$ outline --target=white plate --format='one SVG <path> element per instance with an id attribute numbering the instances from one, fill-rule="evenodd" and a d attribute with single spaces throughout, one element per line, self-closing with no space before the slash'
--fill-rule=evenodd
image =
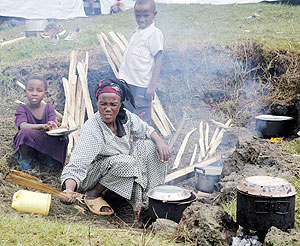
<path id="1" fill-rule="evenodd" d="M 255 118 L 260 120 L 273 121 L 277 121 L 292 120 L 293 118 L 288 116 L 284 116 L 272 115 L 258 115 L 260 116 L 256 116 Z"/>
<path id="2" fill-rule="evenodd" d="M 67 128 L 61 128 L 48 131 L 46 131 L 47 134 L 51 136 L 60 136 L 67 135 L 77 130 L 79 128 L 74 127 L 76 128 L 65 129 Z"/>

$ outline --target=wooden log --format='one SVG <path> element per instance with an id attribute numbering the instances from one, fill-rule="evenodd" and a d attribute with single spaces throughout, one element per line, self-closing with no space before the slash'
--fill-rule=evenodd
<path id="1" fill-rule="evenodd" d="M 196 163 L 193 165 L 182 169 L 169 174 L 166 176 L 165 183 L 170 184 L 175 184 L 175 183 L 183 181 L 190 177 L 194 176 L 194 167 L 203 167 L 213 163 L 221 159 L 221 155 L 208 159 L 197 163 Z"/>
<path id="2" fill-rule="evenodd" d="M 83 64 L 80 62 L 78 62 L 77 67 L 78 72 L 80 80 L 80 81 L 82 84 L 83 97 L 84 97 L 86 107 L 87 111 L 88 118 L 92 117 L 94 114 L 93 108 L 89 92 L 88 87 L 87 79 L 86 76 Z"/>
<path id="3" fill-rule="evenodd" d="M 171 150 L 176 141 L 184 125 L 185 119 L 186 121 L 187 113 L 188 112 L 184 111 L 183 115 L 178 128 L 173 137 L 170 141 L 169 146 L 169 147 Z"/>
<path id="4" fill-rule="evenodd" d="M 101 34 L 97 34 L 97 36 L 99 40 L 101 46 L 108 61 L 113 71 L 115 76 L 117 77 L 118 76 L 118 72 L 116 67 L 111 58 L 106 48 L 105 42 L 103 37 L 101 32 Z"/>
<path id="5" fill-rule="evenodd" d="M 205 149 L 204 140 L 203 125 L 203 121 L 200 121 L 199 128 L 199 143 L 200 151 L 198 161 L 199 163 L 205 156 Z"/>
<path id="6" fill-rule="evenodd" d="M 21 37 L 14 39 L 6 41 L 0 43 L 0 47 L 1 47 L 14 43 L 24 39 L 26 39 L 25 35 L 24 37 Z"/>
<path id="7" fill-rule="evenodd" d="M 194 149 L 191 159 L 190 164 L 190 166 L 193 165 L 196 157 L 196 154 L 198 145 L 196 143 Z"/>
<path id="8" fill-rule="evenodd" d="M 16 84 L 21 88 L 24 90 L 25 90 L 25 85 L 20 82 L 21 81 L 16 81 Z M 57 111 L 55 110 L 56 115 L 57 119 L 61 120 L 63 117 L 63 115 Z M 43 99 L 41 102 L 41 103 L 46 104 L 47 104 L 47 101 L 46 103 Z M 21 100 L 20 102 L 22 103 Z M 24 102 L 23 104 L 25 104 Z"/>
<path id="9" fill-rule="evenodd" d="M 120 52 L 124 53 L 126 47 L 124 43 L 122 41 L 117 35 L 117 34 L 112 31 L 110 32 L 109 33 L 109 34 L 114 42 L 116 43 L 120 50 Z"/>
<path id="10" fill-rule="evenodd" d="M 173 169 L 179 168 L 178 167 L 180 163 L 181 158 L 185 149 L 187 143 L 190 136 L 196 129 L 196 128 L 187 133 L 180 147 L 176 157 L 173 165 Z"/>
<path id="11" fill-rule="evenodd" d="M 225 124 L 218 122 L 212 119 L 211 122 L 218 126 L 219 127 L 227 129 L 231 127 L 229 124 L 230 124 L 230 122 L 227 126 L 226 124 L 228 123 Z"/>
<path id="12" fill-rule="evenodd" d="M 117 35 L 123 43 L 125 46 L 126 48 L 128 46 L 128 42 L 126 38 L 122 33 L 118 32 L 116 33 Z"/>

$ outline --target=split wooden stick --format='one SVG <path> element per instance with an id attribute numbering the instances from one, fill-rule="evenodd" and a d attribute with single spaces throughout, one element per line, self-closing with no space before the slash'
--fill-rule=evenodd
<path id="1" fill-rule="evenodd" d="M 190 166 L 194 164 L 195 159 L 198 145 L 196 143 L 194 149 L 190 163 Z"/>
<path id="2" fill-rule="evenodd" d="M 124 53 L 126 47 L 125 46 L 121 39 L 117 36 L 117 34 L 112 31 L 110 32 L 109 33 L 109 34 L 114 42 L 116 43 L 122 53 Z"/>
<path id="3" fill-rule="evenodd" d="M 188 178 L 193 176 L 194 168 L 195 167 L 203 167 L 213 163 L 221 159 L 221 156 L 215 156 L 215 157 L 199 162 L 187 167 L 169 174 L 166 177 L 165 182 L 173 184 L 187 179 Z"/>
<path id="4" fill-rule="evenodd" d="M 217 137 L 212 146 L 211 146 L 209 151 L 207 155 L 209 157 L 215 154 L 217 148 L 220 144 L 222 142 L 222 138 L 225 131 L 225 129 L 222 129 L 219 133 Z"/>
<path id="5" fill-rule="evenodd" d="M 209 137 L 209 125 L 210 124 L 206 123 L 205 132 L 205 147 L 207 152 L 209 148 L 209 139 L 208 141 Z"/>
<path id="6" fill-rule="evenodd" d="M 88 118 L 92 117 L 94 113 L 92 104 L 88 88 L 88 85 L 86 76 L 84 67 L 82 63 L 80 62 L 78 62 L 77 67 L 78 72 L 80 80 L 80 81 L 82 84 L 83 97 L 84 97 L 86 107 L 87 111 Z"/>
<path id="7" fill-rule="evenodd" d="M 203 126 L 203 121 L 200 121 L 199 128 L 199 143 L 200 151 L 198 161 L 199 163 L 205 156 L 205 148 L 204 141 Z"/>
<path id="8" fill-rule="evenodd" d="M 196 129 L 196 128 L 187 133 L 181 145 L 176 157 L 173 165 L 173 169 L 175 169 L 179 166 L 181 158 L 185 149 L 187 143 L 190 136 Z"/>
<path id="9" fill-rule="evenodd" d="M 165 129 L 158 117 L 156 113 L 153 109 L 153 106 L 151 109 L 151 116 L 153 121 L 162 135 L 165 137 L 169 136 L 168 135 L 168 134 Z"/>
<path id="10" fill-rule="evenodd" d="M 5 175 L 4 180 L 8 182 L 10 182 L 30 188 L 45 192 L 56 196 L 60 198 L 68 198 L 68 194 L 62 191 L 55 188 L 42 183 L 39 179 L 26 173 L 14 170 L 9 170 L 9 172 Z M 78 194 L 77 195 L 76 199 L 80 201 L 84 195 L 74 192 L 74 194 Z"/>
<path id="11" fill-rule="evenodd" d="M 231 119 L 229 123 L 228 124 L 228 120 L 226 124 L 221 123 L 216 121 L 212 119 L 211 122 L 218 126 L 219 127 L 227 129 L 230 128 Z"/>
<path id="12" fill-rule="evenodd" d="M 210 146 L 212 146 L 212 144 L 213 144 L 215 140 L 218 135 L 219 131 L 220 128 L 218 126 L 215 130 L 215 131 L 212 137 L 210 142 Z"/>
<path id="13" fill-rule="evenodd" d="M 105 42 L 101 32 L 101 36 L 100 34 L 97 34 L 97 36 L 99 40 L 101 46 L 108 61 L 113 71 L 115 76 L 117 77 L 118 76 L 118 72 L 116 67 L 111 58 L 106 48 Z"/>
<path id="14" fill-rule="evenodd" d="M 169 146 L 169 147 L 171 150 L 176 141 L 179 135 L 180 134 L 185 122 L 187 116 L 187 112 L 185 110 L 184 112 L 178 128 L 177 129 L 174 135 L 170 141 Z"/>
<path id="15" fill-rule="evenodd" d="M 126 38 L 122 33 L 118 32 L 116 33 L 117 35 L 123 43 L 126 48 L 128 46 L 128 42 Z"/>
<path id="16" fill-rule="evenodd" d="M 77 55 L 77 51 L 73 50 L 71 53 L 70 57 L 70 61 L 69 70 L 68 79 L 70 90 L 70 104 L 68 105 L 69 109 L 70 116 L 72 116 L 74 120 L 75 116 L 75 107 L 76 89 L 77 77 L 76 73 Z"/>
<path id="17" fill-rule="evenodd" d="M 162 124 L 164 128 L 167 133 L 167 135 L 168 137 L 171 133 L 171 129 L 170 131 L 169 125 L 165 117 L 165 114 L 163 108 L 158 99 L 157 95 L 155 93 L 154 98 L 154 100 L 152 102 L 152 107 L 155 112 L 156 112 L 158 117 Z"/>

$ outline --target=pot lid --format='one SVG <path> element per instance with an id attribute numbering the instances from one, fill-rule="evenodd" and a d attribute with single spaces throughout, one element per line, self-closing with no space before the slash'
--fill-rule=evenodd
<path id="1" fill-rule="evenodd" d="M 242 180 L 237 187 L 238 190 L 246 193 L 250 195 L 262 196 L 267 197 L 289 197 L 295 195 L 297 192 L 295 188 L 291 183 L 284 179 L 275 177 L 267 176 L 252 176 Z"/>
<path id="2" fill-rule="evenodd" d="M 260 116 L 256 116 L 255 119 L 270 121 L 280 121 L 291 120 L 294 118 L 292 117 L 286 116 L 270 115 L 258 115 Z"/>
<path id="3" fill-rule="evenodd" d="M 162 186 L 158 186 L 150 190 L 149 191 L 147 195 L 150 198 L 163 201 L 180 201 L 186 199 L 187 199 L 191 196 L 191 192 L 183 188 L 177 186 L 169 185 L 160 185 Z"/>

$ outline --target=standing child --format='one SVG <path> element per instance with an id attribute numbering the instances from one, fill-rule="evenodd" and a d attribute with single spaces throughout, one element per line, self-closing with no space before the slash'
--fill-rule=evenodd
<path id="1" fill-rule="evenodd" d="M 19 104 L 16 110 L 16 115 L 15 123 L 19 131 L 14 138 L 14 145 L 18 154 L 18 162 L 24 169 L 28 169 L 32 167 L 31 163 L 35 154 L 39 154 L 40 153 L 47 156 L 47 164 L 61 165 L 62 168 L 66 155 L 67 139 L 59 137 L 48 136 L 45 131 L 57 128 L 55 111 L 52 105 L 48 103 L 47 104 L 41 103 L 44 97 L 47 93 L 47 85 L 44 79 L 38 76 L 34 76 L 27 81 L 25 87 L 25 92 L 28 102 L 25 104 Z"/>
<path id="2" fill-rule="evenodd" d="M 153 20 L 157 13 L 155 3 L 153 0 L 137 0 L 135 4 L 134 11 L 138 26 L 131 37 L 128 45 L 125 51 L 119 73 L 119 78 L 124 80 L 129 84 L 134 96 L 136 104 L 136 110 L 130 105 L 126 104 L 126 107 L 132 112 L 136 114 L 150 125 L 151 125 L 151 103 L 154 96 L 157 81 L 160 73 L 162 62 L 163 40 L 162 32 L 154 26 Z"/>

